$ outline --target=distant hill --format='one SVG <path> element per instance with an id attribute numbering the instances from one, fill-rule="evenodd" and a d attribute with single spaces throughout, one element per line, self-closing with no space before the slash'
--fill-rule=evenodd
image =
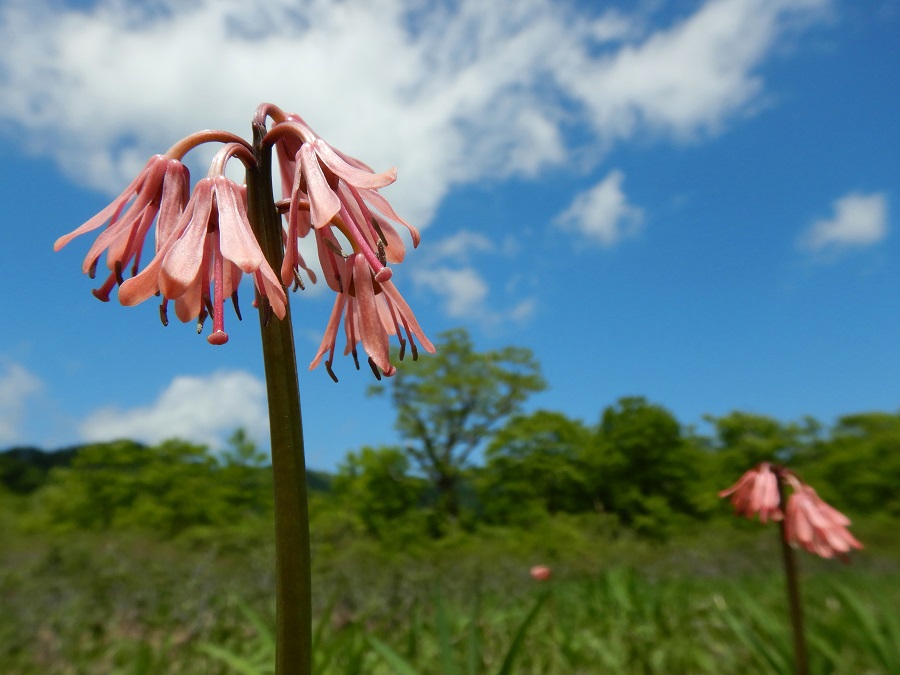
<path id="1" fill-rule="evenodd" d="M 49 451 L 32 446 L 13 447 L 0 452 L 0 484 L 10 491 L 19 494 L 30 494 L 39 488 L 44 484 L 51 469 L 69 466 L 80 450 L 88 445 L 82 444 Z M 307 470 L 307 486 L 310 491 L 323 492 L 330 492 L 334 475 L 323 471 Z M 261 467 L 261 469 L 270 469 L 270 467 Z"/>
<path id="2" fill-rule="evenodd" d="M 47 451 L 31 446 L 14 447 L 0 453 L 0 483 L 13 492 L 21 494 L 28 494 L 43 485 L 50 470 L 55 467 L 64 467 L 69 465 L 78 451 L 78 447 L 65 448 L 55 451 Z"/>

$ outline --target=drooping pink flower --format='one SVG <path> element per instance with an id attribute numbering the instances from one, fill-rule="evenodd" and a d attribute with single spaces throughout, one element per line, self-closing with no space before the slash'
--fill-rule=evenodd
<path id="1" fill-rule="evenodd" d="M 731 496 L 731 502 L 737 514 L 751 519 L 758 513 L 761 522 L 766 523 L 770 518 L 775 521 L 780 520 L 783 516 L 779 503 L 778 477 L 768 462 L 764 462 L 744 473 L 734 485 L 718 493 L 720 498 Z"/>
<path id="2" fill-rule="evenodd" d="M 842 556 L 852 549 L 860 549 L 864 547 L 846 528 L 852 523 L 847 517 L 823 501 L 812 487 L 802 484 L 797 486 L 788 499 L 785 518 L 785 536 L 790 543 L 795 544 L 814 554 L 824 558 L 831 558 L 837 555 Z"/>
<path id="3" fill-rule="evenodd" d="M 159 291 L 166 300 L 175 300 L 177 318 L 185 322 L 195 319 L 203 320 L 208 312 L 213 316 L 213 331 L 207 340 L 212 344 L 224 344 L 229 339 L 224 330 L 224 297 L 234 297 L 242 273 L 252 274 L 258 293 L 268 301 L 276 316 L 284 318 L 286 311 L 286 298 L 280 281 L 268 263 L 251 229 L 246 210 L 246 189 L 223 175 L 211 175 L 198 182 L 183 214 L 162 245 L 153 261 L 137 276 L 124 282 L 118 293 L 123 305 L 135 305 L 147 299 Z"/>
<path id="4" fill-rule="evenodd" d="M 529 572 L 531 577 L 535 580 L 541 582 L 549 580 L 552 576 L 552 572 L 551 568 L 545 565 L 535 565 L 530 568 Z"/>
<path id="5" fill-rule="evenodd" d="M 115 284 L 124 282 L 124 272 L 130 265 L 132 277 L 137 274 L 146 237 L 157 221 L 157 247 L 179 219 L 188 199 L 190 188 L 189 170 L 178 160 L 162 155 L 155 155 L 126 189 L 103 210 L 72 232 L 56 240 L 54 250 L 58 251 L 76 237 L 107 225 L 88 252 L 83 263 L 83 271 L 93 278 L 100 256 L 107 250 L 107 265 L 111 273 L 100 287 L 92 293 L 106 303 Z"/>
<path id="6" fill-rule="evenodd" d="M 419 241 L 419 232 L 396 214 L 387 201 L 377 190 L 396 181 L 396 169 L 378 174 L 362 162 L 338 151 L 313 132 L 298 115 L 287 115 L 270 131 L 279 159 L 283 193 L 291 204 L 287 214 L 287 246 L 296 237 L 305 237 L 311 227 L 317 230 L 334 226 L 351 242 L 354 252 L 360 253 L 366 258 L 378 281 L 387 281 L 392 274 L 386 263 L 402 261 L 404 252 L 402 241 L 388 220 L 399 222 L 409 229 L 415 247 Z M 298 273 L 298 266 L 289 267 L 287 260 L 282 270 L 282 281 L 288 285 Z"/>
<path id="7" fill-rule="evenodd" d="M 375 375 L 380 379 L 379 369 L 387 376 L 392 376 L 397 369 L 390 363 L 389 348 L 389 335 L 396 335 L 401 344 L 400 355 L 402 360 L 408 339 L 415 360 L 417 352 L 413 335 L 418 339 L 426 351 L 434 354 L 434 347 L 424 334 L 411 310 L 391 281 L 377 281 L 364 256 L 352 253 L 341 266 L 336 264 L 336 273 L 332 277 L 340 287 L 322 342 L 309 370 L 318 366 L 324 356 L 326 369 L 331 377 L 337 382 L 332 366 L 338 331 L 343 317 L 347 341 L 344 354 L 352 354 L 358 369 L 357 345 L 361 343 Z"/>

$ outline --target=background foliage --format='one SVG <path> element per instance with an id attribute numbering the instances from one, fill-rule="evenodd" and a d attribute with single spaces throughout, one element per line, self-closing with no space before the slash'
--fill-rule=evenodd
<path id="1" fill-rule="evenodd" d="M 734 518 L 716 493 L 760 460 L 787 463 L 837 508 L 854 517 L 854 533 L 867 545 L 850 566 L 804 558 L 814 672 L 900 673 L 900 551 L 895 537 L 900 513 L 900 413 L 879 412 L 848 414 L 829 427 L 813 419 L 786 422 L 745 411 L 708 419 L 705 434 L 684 426 L 663 406 L 633 395 L 599 410 L 595 424 L 568 417 L 563 411 L 525 410 L 528 395 L 544 386 L 538 365 L 525 349 L 478 354 L 462 331 L 453 331 L 432 360 L 404 365 L 397 377 L 373 393 L 392 396 L 403 446 L 360 449 L 347 455 L 335 474 L 310 473 L 318 673 L 684 673 L 743 672 L 789 672 L 790 660 L 774 529 Z M 46 453 L 36 448 L 14 448 L 0 454 L 0 663 L 4 673 L 264 672 L 271 661 L 272 518 L 271 469 L 264 454 L 238 429 L 223 453 L 175 439 L 149 447 L 125 439 Z M 553 582 L 539 586 L 526 573 L 537 562 L 553 566 Z"/>

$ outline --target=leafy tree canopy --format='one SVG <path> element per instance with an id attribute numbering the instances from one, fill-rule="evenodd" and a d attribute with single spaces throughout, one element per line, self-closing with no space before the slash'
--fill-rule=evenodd
<path id="1" fill-rule="evenodd" d="M 454 518 L 459 514 L 459 483 L 462 472 L 476 448 L 483 444 L 503 421 L 520 410 L 523 403 L 532 393 L 543 390 L 546 385 L 538 363 L 528 348 L 512 347 L 478 353 L 465 329 L 456 329 L 442 334 L 437 345 L 437 354 L 413 363 L 403 362 L 387 385 L 373 385 L 369 393 L 382 395 L 388 388 L 397 416 L 395 427 L 406 442 L 405 450 L 418 468 L 434 486 L 439 497 L 439 510 Z"/>

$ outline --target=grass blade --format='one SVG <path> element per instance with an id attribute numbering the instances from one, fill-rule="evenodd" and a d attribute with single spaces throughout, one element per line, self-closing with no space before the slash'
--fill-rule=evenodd
<path id="1" fill-rule="evenodd" d="M 451 630 L 450 623 L 439 593 L 435 594 L 436 626 L 438 637 L 440 653 L 440 659 L 444 675 L 460 675 L 459 670 L 455 661 L 453 651 L 451 639 Z"/>
<path id="2" fill-rule="evenodd" d="M 367 639 L 372 647 L 394 670 L 397 675 L 419 675 L 415 668 L 387 645 L 373 636 L 367 636 Z"/>
<path id="3" fill-rule="evenodd" d="M 519 627 L 516 633 L 500 669 L 497 675 L 510 675 L 514 661 L 524 641 L 525 636 L 529 627 L 536 617 L 540 609 L 550 596 L 551 591 L 547 591 L 541 595 L 528 615 Z"/>
<path id="4" fill-rule="evenodd" d="M 481 671 L 481 650 L 479 633 L 480 627 L 480 615 L 481 595 L 480 590 L 476 590 L 474 600 L 472 616 L 470 620 L 467 643 L 467 675 L 479 675 Z"/>
<path id="5" fill-rule="evenodd" d="M 258 666 L 248 660 L 237 655 L 223 648 L 210 644 L 200 644 L 197 649 L 221 661 L 235 671 L 244 675 L 263 675 L 265 671 L 261 670 Z"/>

